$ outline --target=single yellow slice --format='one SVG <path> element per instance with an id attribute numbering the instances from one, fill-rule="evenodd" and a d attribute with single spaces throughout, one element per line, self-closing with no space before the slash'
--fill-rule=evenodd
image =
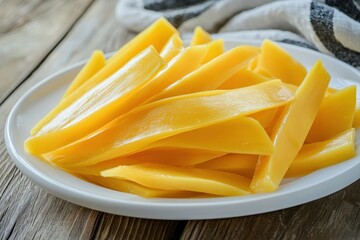
<path id="1" fill-rule="evenodd" d="M 261 48 L 261 52 L 256 63 L 256 67 L 255 72 L 271 78 L 281 79 L 284 82 L 296 85 L 300 85 L 304 78 L 307 72 L 305 67 L 295 59 L 287 52 L 279 46 L 273 42 L 268 40 L 264 40 Z"/>
<path id="2" fill-rule="evenodd" d="M 356 133 L 355 129 L 350 129 L 330 139 L 320 142 L 305 144 L 303 146 L 296 157 L 291 164 L 285 175 L 286 178 L 298 177 L 303 176 L 320 169 L 342 162 L 355 156 L 356 152 L 355 145 Z M 257 155 L 231 154 L 227 154 L 196 165 L 197 168 L 209 169 L 237 173 L 246 176 L 252 176 L 255 168 L 258 157 Z"/>
<path id="3" fill-rule="evenodd" d="M 219 39 L 211 41 L 208 45 L 209 45 L 209 50 L 203 60 L 202 59 L 202 64 L 205 64 L 210 61 L 221 55 L 225 52 L 224 41 L 225 40 Z"/>
<path id="4" fill-rule="evenodd" d="M 282 85 L 279 80 L 275 80 L 245 88 L 233 90 L 219 90 L 190 94 L 167 99 L 143 106 L 117 119 L 90 135 L 72 144 L 44 155 L 43 157 L 50 161 L 58 161 L 75 164 L 84 165 L 92 165 L 110 159 L 126 155 L 135 152 L 149 144 L 174 135 L 204 127 L 256 112 L 284 105 L 293 99 L 293 92 Z"/>
<path id="5" fill-rule="evenodd" d="M 250 193 L 249 184 L 250 184 L 250 180 L 239 175 L 212 170 L 168 166 L 159 164 L 152 164 L 148 163 L 129 166 L 121 166 L 101 172 L 102 177 L 109 177 L 132 181 L 144 186 L 151 188 L 155 188 L 164 190 L 181 191 L 189 191 L 206 193 L 223 196 L 229 196 L 246 195 Z"/>
<path id="6" fill-rule="evenodd" d="M 149 163 L 165 164 L 173 166 L 190 166 L 204 162 L 217 157 L 225 155 L 226 153 L 194 149 L 174 148 L 157 148 L 155 149 L 150 149 L 139 152 L 125 157 L 117 158 L 105 161 L 91 166 L 83 167 L 69 166 L 65 164 L 58 164 L 58 167 L 70 171 L 82 174 L 93 175 L 100 176 L 100 172 L 107 169 L 116 167 L 120 165 L 131 165 L 144 163 L 151 162 Z"/>
<path id="7" fill-rule="evenodd" d="M 270 80 L 269 78 L 255 72 L 247 70 L 245 67 L 239 71 L 232 76 L 219 86 L 218 89 L 232 89 L 244 87 L 253 85 L 261 83 Z"/>
<path id="8" fill-rule="evenodd" d="M 258 155 L 238 154 L 227 154 L 222 156 L 221 156 L 202 163 L 196 165 L 197 168 L 210 169 L 229 172 L 240 173 L 240 174 L 251 178 L 254 172 L 257 161 L 259 157 Z"/>
<path id="9" fill-rule="evenodd" d="M 299 153 L 294 160 L 286 173 L 286 177 L 293 177 L 302 176 L 325 167 L 338 163 L 351 158 L 356 155 L 355 143 L 356 135 L 356 131 L 352 128 L 330 139 L 325 141 L 312 143 L 304 145 Z"/>
<path id="10" fill-rule="evenodd" d="M 160 92 L 168 86 L 174 82 L 200 66 L 201 61 L 204 57 L 208 50 L 208 46 L 203 45 L 186 48 L 182 51 L 169 62 L 167 66 L 157 73 L 151 80 L 147 81 L 145 85 L 139 87 L 136 94 L 129 96 L 126 101 L 118 102 L 117 108 L 117 112 L 118 116 L 124 114 L 142 104 L 145 102 L 153 95 Z"/>
<path id="11" fill-rule="evenodd" d="M 249 61 L 249 62 L 246 66 L 246 68 L 247 70 L 252 72 L 256 69 L 259 57 L 258 55 L 257 57 L 256 57 Z M 267 76 L 262 75 L 263 77 L 267 77 L 268 78 Z"/>
<path id="12" fill-rule="evenodd" d="M 165 98 L 201 91 L 211 90 L 215 89 L 231 76 L 238 71 L 252 58 L 257 55 L 257 51 L 255 51 L 246 47 L 240 46 L 229 51 L 225 53 L 194 71 L 178 81 L 171 85 L 167 88 L 161 93 L 153 97 L 148 101 L 154 101 Z"/>
<path id="13" fill-rule="evenodd" d="M 149 162 L 162 164 L 166 164 L 176 166 L 189 166 L 204 162 L 217 157 L 224 155 L 225 153 L 213 151 L 201 150 L 197 149 L 175 148 L 151 148 L 153 149 L 144 150 L 134 154 L 127 156 L 127 158 L 133 159 L 133 164 L 140 163 Z"/>
<path id="14" fill-rule="evenodd" d="M 259 122 L 264 129 L 269 128 L 273 122 L 279 110 L 278 108 L 274 108 L 259 112 L 250 115 L 248 116 Z"/>
<path id="15" fill-rule="evenodd" d="M 186 148 L 231 153 L 254 154 L 263 154 L 268 155 L 273 152 L 273 146 L 272 142 L 262 126 L 255 119 L 244 117 L 240 117 L 234 119 L 191 131 L 179 134 L 153 143 L 145 148 L 168 147 Z"/>
<path id="16" fill-rule="evenodd" d="M 102 51 L 98 50 L 94 51 L 89 60 L 84 66 L 72 82 L 66 91 L 63 97 L 64 98 L 71 94 L 73 92 L 77 89 L 85 82 L 93 76 L 101 69 L 106 65 L 106 59 Z"/>
<path id="17" fill-rule="evenodd" d="M 175 33 L 168 41 L 164 47 L 162 49 L 160 53 L 160 55 L 164 60 L 167 63 L 177 55 L 182 49 L 183 51 L 183 43 L 178 33 Z"/>
<path id="18" fill-rule="evenodd" d="M 209 33 L 207 33 L 204 29 L 199 26 L 195 28 L 192 40 L 190 44 L 190 46 L 200 45 L 202 44 L 206 44 L 210 42 L 211 42 L 212 39 Z"/>
<path id="19" fill-rule="evenodd" d="M 199 67 L 203 58 L 206 54 L 209 47 L 205 45 L 201 45 L 187 48 L 181 52 L 169 62 L 166 68 L 156 74 L 153 79 L 146 84 L 138 93 L 137 95 L 122 104 L 122 109 L 126 112 L 145 102 L 154 95 L 155 95 L 161 92 L 167 87 Z"/>
<path id="20" fill-rule="evenodd" d="M 328 85 L 330 77 L 320 61 L 318 60 L 297 90 L 294 99 L 290 105 L 286 106 L 273 130 L 271 137 L 274 142 L 274 153 L 269 156 L 260 156 L 251 185 L 252 190 L 256 192 L 267 192 L 276 190 L 293 160 L 300 150 L 303 144 L 318 111 Z"/>
<path id="21" fill-rule="evenodd" d="M 317 142 L 325 140 L 330 138 L 342 132 L 351 128 L 353 123 L 354 114 L 356 103 L 356 86 L 352 86 L 342 89 L 330 94 L 324 98 L 321 104 L 320 108 L 309 132 L 306 139 L 306 142 Z"/>
<path id="22" fill-rule="evenodd" d="M 148 47 L 152 45 L 158 52 L 163 47 L 168 40 L 177 31 L 165 18 L 161 18 L 135 37 L 125 45 L 113 56 L 108 60 L 106 65 L 92 77 L 83 84 L 75 91 L 67 97 L 65 98 L 42 119 L 37 123 L 31 131 L 31 134 L 34 135 L 44 126 L 59 114 L 59 113 L 72 104 L 78 99 L 97 85 L 112 75 L 125 65 L 129 60 Z"/>
<path id="23" fill-rule="evenodd" d="M 127 62 L 133 57 L 151 45 L 159 52 L 160 52 L 168 41 L 173 35 L 178 32 L 166 19 L 162 17 L 157 20 L 144 30 L 132 39 L 122 47 L 109 59 L 109 63 L 114 61 L 119 62 L 123 65 Z"/>
<path id="24" fill-rule="evenodd" d="M 162 190 L 146 187 L 142 185 L 138 184 L 134 182 L 112 178 L 107 178 L 99 176 L 84 175 L 83 177 L 87 180 L 98 185 L 115 190 L 123 192 L 128 193 L 134 194 L 146 198 L 189 198 L 198 196 L 198 194 L 193 192 L 183 191 L 176 191 Z"/>
<path id="25" fill-rule="evenodd" d="M 31 153 L 37 155 L 51 151 L 66 145 L 94 131 L 119 116 L 118 114 L 119 108 L 119 103 L 127 100 L 132 95 L 136 94 L 137 90 L 148 81 L 164 66 L 164 62 L 153 47 L 150 47 L 135 57 L 111 77 L 101 83 L 90 91 L 86 93 L 75 102 L 59 114 L 50 122 L 46 125 L 35 135 L 26 140 L 25 145 L 26 150 Z"/>

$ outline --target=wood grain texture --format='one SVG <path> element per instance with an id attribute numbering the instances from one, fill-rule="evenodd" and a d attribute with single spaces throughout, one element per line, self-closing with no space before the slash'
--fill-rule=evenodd
<path id="1" fill-rule="evenodd" d="M 316 240 L 321 239 L 360 239 L 360 181 L 357 181 L 348 187 L 336 193 L 324 198 L 305 204 L 287 209 L 259 215 L 219 220 L 199 221 L 189 221 L 186 226 L 182 235 L 181 239 L 220 239 L 224 240 L 231 239 L 255 239 L 259 240 L 282 239 L 312 239 Z"/>
<path id="2" fill-rule="evenodd" d="M 67 1 L 49 0 L 45 1 L 35 0 L 7 0 L 0 3 L 0 47 L 0 81 L 0 103 L 23 81 L 37 68 L 50 52 L 62 39 L 76 21 L 89 6 L 92 0 L 77 0 Z"/>
<path id="3" fill-rule="evenodd" d="M 0 239 L 106 239 L 172 239 L 176 235 L 180 235 L 184 224 L 174 221 L 158 221 L 117 216 L 103 213 L 78 206 L 62 200 L 47 193 L 39 187 L 33 184 L 14 166 L 6 152 L 3 137 L 3 128 L 0 132 L 1 139 L 0 144 Z M 73 27 L 66 37 L 51 53 L 32 74 L 0 107 L 0 125 L 4 125 L 6 117 L 16 100 L 28 89 L 48 75 L 57 71 L 70 64 L 89 57 L 93 49 L 102 49 L 107 52 L 113 51 L 119 48 L 125 41 L 133 36 L 121 27 L 113 14 L 116 1 L 96 1 Z"/>
<path id="4" fill-rule="evenodd" d="M 185 221 L 172 221 L 154 220 L 134 218 L 116 216 L 114 215 L 103 213 L 99 215 L 98 227 L 94 228 L 94 232 L 93 239 L 105 239 L 109 240 L 116 239 L 152 239 L 156 240 L 161 239 L 178 239 L 181 234 L 185 224 Z"/>

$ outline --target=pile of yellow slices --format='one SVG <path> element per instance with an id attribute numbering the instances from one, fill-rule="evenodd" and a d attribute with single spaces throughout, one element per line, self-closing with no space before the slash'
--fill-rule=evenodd
<path id="1" fill-rule="evenodd" d="M 302 176 L 327 166 L 352 158 L 355 154 L 355 128 L 360 124 L 360 111 L 356 109 L 356 87 L 352 86 L 342 89 L 333 89 L 328 87 L 330 76 L 321 62 L 317 61 L 309 71 L 286 51 L 273 42 L 265 40 L 260 47 L 241 45 L 225 52 L 223 39 L 212 40 L 209 34 L 199 27 L 195 29 L 190 46 L 185 47 L 176 29 L 162 17 L 131 40 L 110 58 L 106 60 L 102 51 L 95 51 L 87 63 L 77 75 L 60 101 L 31 131 L 31 136 L 25 141 L 25 150 L 38 158 L 86 180 L 105 187 L 146 197 L 170 197 L 179 198 L 247 195 L 253 193 L 268 192 L 276 190 L 284 178 Z"/>

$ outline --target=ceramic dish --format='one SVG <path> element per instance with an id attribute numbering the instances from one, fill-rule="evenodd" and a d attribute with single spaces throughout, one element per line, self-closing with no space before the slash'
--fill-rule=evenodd
<path id="1" fill-rule="evenodd" d="M 205 199 L 146 199 L 130 194 L 110 190 L 84 181 L 39 160 L 25 152 L 23 146 L 23 142 L 29 135 L 30 129 L 58 102 L 68 85 L 84 63 L 74 65 L 52 75 L 41 82 L 28 91 L 15 105 L 9 115 L 5 128 L 5 139 L 8 151 L 13 161 L 22 172 L 34 182 L 58 197 L 79 205 L 98 210 L 115 214 L 137 217 L 157 219 L 208 219 L 241 216 L 262 213 L 282 209 L 301 204 L 326 196 L 343 188 L 360 178 L 360 155 L 347 161 L 318 171 L 300 178 L 286 180 L 276 192 L 264 194 L 257 194 L 239 197 L 224 197 Z M 308 68 L 320 58 L 332 76 L 331 87 L 342 87 L 357 84 L 360 80 L 360 72 L 346 64 L 333 58 L 308 49 L 286 44 L 280 44 Z M 255 41 L 246 41 L 236 42 L 227 41 L 226 46 L 229 48 L 243 44 L 258 46 L 262 43 Z M 356 143 L 358 150 L 360 141 L 358 139 Z"/>

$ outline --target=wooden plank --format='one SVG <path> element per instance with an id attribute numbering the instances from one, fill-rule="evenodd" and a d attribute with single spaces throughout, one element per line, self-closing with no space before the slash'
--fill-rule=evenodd
<path id="1" fill-rule="evenodd" d="M 96 228 L 94 228 L 94 232 L 93 239 L 105 239 L 109 240 L 114 239 L 152 239 L 156 240 L 161 239 L 178 239 L 180 236 L 186 222 L 184 221 L 170 221 L 154 220 L 134 218 L 124 217 L 117 216 L 103 213 L 100 217 L 99 226 Z"/>
<path id="2" fill-rule="evenodd" d="M 48 55 L 87 8 L 91 4 L 92 0 L 84 0 L 64 1 L 50 0 L 46 1 L 42 0 L 9 0 L 0 2 L 0 14 L 1 18 L 0 25 L 0 61 L 0 104 L 13 90 L 16 86 L 27 78 Z"/>
<path id="3" fill-rule="evenodd" d="M 185 228 L 181 239 L 247 239 L 267 240 L 274 239 L 360 239 L 360 181 L 357 181 L 348 187 L 330 196 L 305 204 L 295 207 L 283 210 L 265 214 L 220 220 L 198 221 L 189 221 Z"/>
<path id="4" fill-rule="evenodd" d="M 5 148 L 3 138 L 3 129 L 0 130 L 0 239 L 6 238 L 15 239 L 33 238 L 38 239 L 87 239 L 91 238 L 102 239 L 116 239 L 121 237 L 125 238 L 140 239 L 146 238 L 153 239 L 171 239 L 181 233 L 184 223 L 175 221 L 157 221 L 125 217 L 102 213 L 75 205 L 52 196 L 39 187 L 33 184 L 24 176 L 18 170 L 10 160 Z M 0 108 L 0 124 L 4 124 L 6 116 L 17 99 L 27 90 L 44 77 L 72 63 L 89 57 L 93 49 L 102 49 L 107 52 L 116 50 L 133 35 L 123 29 L 113 15 L 116 2 L 116 0 L 110 1 L 96 1 L 73 28 L 68 35 L 45 60 L 42 64 L 3 104 Z"/>

